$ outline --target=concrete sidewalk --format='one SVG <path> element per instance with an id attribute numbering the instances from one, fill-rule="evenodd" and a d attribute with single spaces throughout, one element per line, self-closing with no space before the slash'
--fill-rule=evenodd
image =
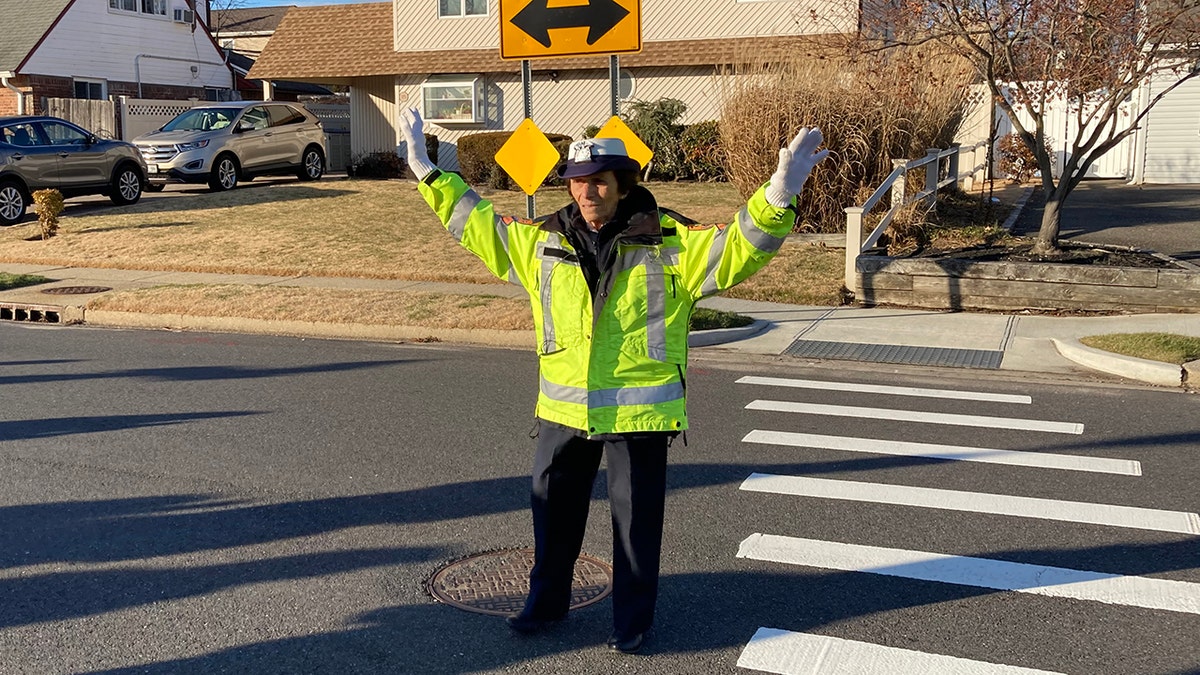
<path id="1" fill-rule="evenodd" d="M 1108 333 L 1167 332 L 1200 337 L 1200 314 L 1158 314 L 1087 317 L 925 311 L 908 309 L 794 306 L 717 297 L 703 301 L 702 306 L 751 316 L 756 323 L 744 328 L 696 332 L 691 341 L 694 347 L 762 355 L 942 367 L 975 368 L 1055 374 L 1106 373 L 1131 380 L 1165 386 L 1197 385 L 1200 381 L 1200 362 L 1180 366 L 1124 357 L 1082 346 L 1079 337 Z M 36 306 L 57 309 L 65 316 L 79 316 L 92 325 L 171 328 L 384 340 L 407 340 L 432 337 L 447 341 L 525 347 L 533 343 L 528 331 L 440 330 L 416 327 L 288 322 L 178 315 L 153 316 L 106 312 L 84 312 L 78 308 L 105 291 L 76 295 L 46 294 L 46 289 L 90 287 L 118 290 L 173 284 L 234 284 L 496 295 L 521 298 L 525 292 L 517 286 L 437 283 L 390 280 L 294 276 L 288 277 L 62 267 L 3 263 L 0 272 L 41 275 L 54 280 L 50 283 L 0 292 L 0 321 L 29 320 L 19 309 Z"/>

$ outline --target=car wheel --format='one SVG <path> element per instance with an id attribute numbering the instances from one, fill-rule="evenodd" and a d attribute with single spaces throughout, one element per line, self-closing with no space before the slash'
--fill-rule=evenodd
<path id="1" fill-rule="evenodd" d="M 221 155 L 217 159 L 213 167 L 208 183 L 209 187 L 214 191 L 223 191 L 233 189 L 238 184 L 238 168 L 236 160 L 231 155 Z"/>
<path id="2" fill-rule="evenodd" d="M 312 147 L 305 150 L 302 157 L 301 165 L 296 174 L 300 180 L 317 180 L 321 178 L 324 172 L 324 156 L 318 148 Z"/>
<path id="3" fill-rule="evenodd" d="M 24 216 L 27 205 L 26 197 L 18 184 L 11 182 L 0 183 L 0 225 L 7 226 L 15 224 Z"/>
<path id="4" fill-rule="evenodd" d="M 121 166 L 117 171 L 112 184 L 110 198 L 113 203 L 119 205 L 133 204 L 140 199 L 145 185 L 142 175 L 138 170 L 130 166 Z"/>

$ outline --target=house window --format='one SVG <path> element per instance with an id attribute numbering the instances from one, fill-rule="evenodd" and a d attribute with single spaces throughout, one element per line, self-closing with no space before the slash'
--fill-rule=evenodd
<path id="1" fill-rule="evenodd" d="M 439 17 L 485 16 L 488 14 L 488 4 L 487 0 L 438 0 L 439 4 Z"/>
<path id="2" fill-rule="evenodd" d="M 432 76 L 422 84 L 423 113 L 426 119 L 437 122 L 477 123 L 483 120 L 482 88 L 478 78 L 469 78 L 461 76 Z"/>
<path id="3" fill-rule="evenodd" d="M 75 79 L 73 83 L 74 87 L 74 99 L 107 100 L 106 86 L 106 82 L 102 80 Z"/>
<path id="4" fill-rule="evenodd" d="M 618 74 L 618 98 L 621 100 L 629 100 L 633 98 L 635 91 L 635 81 L 633 75 L 628 71 L 624 69 L 619 69 Z"/>
<path id="5" fill-rule="evenodd" d="M 108 0 L 109 9 L 125 12 L 136 13 L 166 17 L 168 0 Z"/>
<path id="6" fill-rule="evenodd" d="M 147 14 L 159 15 L 165 17 L 167 14 L 167 0 L 141 0 L 141 12 Z"/>

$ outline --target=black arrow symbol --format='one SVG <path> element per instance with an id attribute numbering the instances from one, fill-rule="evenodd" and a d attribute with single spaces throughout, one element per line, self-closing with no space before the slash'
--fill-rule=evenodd
<path id="1" fill-rule="evenodd" d="M 549 0 L 534 0 L 511 19 L 513 25 L 547 48 L 552 47 L 548 29 L 580 27 L 589 27 L 587 44 L 592 45 L 618 24 L 630 12 L 613 0 L 589 0 L 586 5 L 549 8 Z"/>

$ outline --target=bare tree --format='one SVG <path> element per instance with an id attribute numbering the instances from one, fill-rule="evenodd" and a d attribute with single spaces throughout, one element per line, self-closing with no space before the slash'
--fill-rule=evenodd
<path id="1" fill-rule="evenodd" d="M 1174 89 L 1200 73 L 1200 3 L 1193 0 L 894 0 L 885 7 L 865 15 L 859 48 L 886 49 L 903 44 L 935 43 L 967 59 L 989 88 L 997 105 L 1007 113 L 1019 137 L 1037 159 L 1046 205 L 1033 253 L 1052 256 L 1057 250 L 1063 203 L 1097 159 L 1136 132 L 1152 108 Z M 1078 131 L 1070 139 L 1062 171 L 1057 181 L 1052 174 L 1053 159 L 1046 145 L 1046 116 L 1052 106 L 1066 104 Z M 1150 98 L 1149 81 L 1157 81 L 1157 94 Z M 1142 100 L 1141 106 L 1121 106 L 1130 101 Z M 1023 122 L 1018 110 L 1024 111 L 1032 122 Z"/>
<path id="2" fill-rule="evenodd" d="M 214 33 L 219 33 L 224 27 L 218 17 L 223 15 L 218 13 L 227 10 L 240 9 L 245 8 L 246 0 L 209 0 L 207 6 L 209 18 L 212 22 L 209 29 Z M 282 0 L 280 4 L 286 4 Z"/>

